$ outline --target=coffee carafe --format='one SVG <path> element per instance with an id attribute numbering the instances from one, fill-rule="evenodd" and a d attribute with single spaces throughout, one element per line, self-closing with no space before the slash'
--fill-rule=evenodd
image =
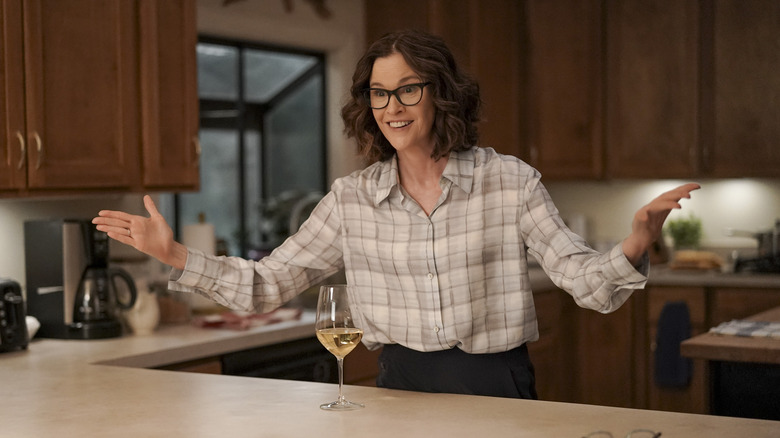
<path id="1" fill-rule="evenodd" d="M 92 339 L 117 337 L 122 335 L 122 326 L 118 317 L 118 311 L 133 308 L 137 295 L 135 284 L 131 276 L 125 271 L 120 268 L 108 268 L 108 241 L 104 233 L 97 232 L 90 224 L 82 223 L 87 264 L 81 276 L 74 301 L 73 314 L 73 320 L 69 328 L 74 338 Z"/>
<path id="2" fill-rule="evenodd" d="M 126 271 L 116 268 L 87 267 L 84 272 L 78 288 L 74 304 L 72 330 L 81 332 L 85 339 L 105 338 L 122 336 L 122 326 L 118 319 L 118 310 L 128 310 L 133 307 L 136 299 L 137 293 L 133 279 Z M 120 279 L 126 286 L 124 292 L 117 284 L 116 279 Z"/>

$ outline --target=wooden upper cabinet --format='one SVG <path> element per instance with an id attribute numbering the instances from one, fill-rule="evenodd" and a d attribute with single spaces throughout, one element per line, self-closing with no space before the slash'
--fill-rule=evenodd
<path id="1" fill-rule="evenodd" d="M 30 0 L 24 2 L 24 35 L 26 110 L 26 135 L 28 158 L 28 189 L 92 188 L 129 188 L 136 182 L 138 174 L 139 130 L 139 103 L 137 59 L 138 53 L 134 3 L 126 1 L 81 0 L 64 2 L 57 0 Z"/>
<path id="2" fill-rule="evenodd" d="M 22 22 L 22 7 L 21 0 L 3 0 L 0 4 L 0 191 L 7 189 L 18 189 L 26 186 L 26 148 L 24 114 L 24 72 Z"/>
<path id="3" fill-rule="evenodd" d="M 702 130 L 705 173 L 715 177 L 778 177 L 780 173 L 780 49 L 780 3 L 775 0 L 716 0 L 707 12 L 703 40 L 712 45 L 702 61 L 709 67 L 705 72 L 706 87 L 704 91 L 710 93 L 703 112 Z"/>
<path id="4" fill-rule="evenodd" d="M 198 121 L 195 0 L 24 0 L 0 0 L 0 93 L 2 109 L 0 115 L 0 196 L 22 196 L 84 192 L 119 192 L 169 189 L 192 190 L 198 187 Z"/>
<path id="5" fill-rule="evenodd" d="M 197 36 L 194 0 L 177 1 L 160 0 L 141 2 L 141 39 L 142 43 L 141 74 L 143 129 L 143 184 L 149 188 L 172 188 L 195 189 L 199 184 L 199 164 L 200 149 L 198 138 L 198 110 L 196 52 Z"/>
<path id="6" fill-rule="evenodd" d="M 610 177 L 660 178 L 693 176 L 699 169 L 698 112 L 699 86 L 698 3 L 691 1 L 645 0 L 607 2 L 607 124 L 607 172 Z"/>
<path id="7" fill-rule="evenodd" d="M 525 9 L 527 49 L 525 55 L 527 62 L 527 140 L 530 151 L 530 163 L 547 178 L 563 179 L 584 178 L 589 179 L 603 176 L 603 100 L 602 6 L 601 0 L 527 0 Z"/>

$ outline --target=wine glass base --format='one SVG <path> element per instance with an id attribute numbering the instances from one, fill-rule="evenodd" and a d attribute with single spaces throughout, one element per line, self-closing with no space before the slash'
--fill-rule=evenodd
<path id="1" fill-rule="evenodd" d="M 320 405 L 320 408 L 324 410 L 341 411 L 355 410 L 360 409 L 366 407 L 362 404 L 353 402 L 346 400 L 338 400 Z"/>

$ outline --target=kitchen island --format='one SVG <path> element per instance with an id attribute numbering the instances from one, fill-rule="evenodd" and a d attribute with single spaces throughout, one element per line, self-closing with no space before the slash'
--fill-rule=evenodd
<path id="1" fill-rule="evenodd" d="M 515 400 L 486 397 L 421 393 L 365 387 L 345 386 L 346 397 L 366 404 L 365 410 L 338 413 L 322 411 L 318 405 L 336 398 L 337 385 L 317 383 L 177 372 L 149 369 L 173 362 L 312 335 L 313 314 L 305 312 L 301 320 L 254 328 L 244 332 L 196 329 L 188 326 L 163 327 L 152 336 L 130 336 L 109 340 L 73 341 L 43 339 L 32 342 L 28 350 L 0 355 L 0 413 L 3 423 L 0 435 L 5 438 L 68 437 L 292 437 L 315 436 L 427 437 L 580 437 L 594 430 L 611 430 L 617 438 L 636 428 L 654 429 L 670 437 L 777 437 L 780 433 L 780 422 L 697 415 L 552 402 Z"/>
<path id="2" fill-rule="evenodd" d="M 682 342 L 680 349 L 683 356 L 706 360 L 710 385 L 709 412 L 714 414 L 780 420 L 780 401 L 777 392 L 780 387 L 780 337 L 727 335 L 707 332 Z M 745 319 L 745 321 L 760 321 L 774 323 L 780 322 L 780 307 L 776 307 Z"/>

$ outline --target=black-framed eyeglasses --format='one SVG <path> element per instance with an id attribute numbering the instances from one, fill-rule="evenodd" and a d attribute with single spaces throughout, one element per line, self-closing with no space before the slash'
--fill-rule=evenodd
<path id="1" fill-rule="evenodd" d="M 661 436 L 661 432 L 658 432 L 646 429 L 635 429 L 627 434 L 624 438 L 657 438 Z M 605 431 L 598 431 L 592 432 L 582 438 L 614 438 L 611 432 Z"/>
<path id="2" fill-rule="evenodd" d="M 389 90 L 378 88 L 369 88 L 364 90 L 364 97 L 369 106 L 373 109 L 383 109 L 389 104 L 391 96 L 395 95 L 400 104 L 406 106 L 413 106 L 419 103 L 422 99 L 424 87 L 432 83 L 430 82 L 406 84 L 393 90 Z"/>

